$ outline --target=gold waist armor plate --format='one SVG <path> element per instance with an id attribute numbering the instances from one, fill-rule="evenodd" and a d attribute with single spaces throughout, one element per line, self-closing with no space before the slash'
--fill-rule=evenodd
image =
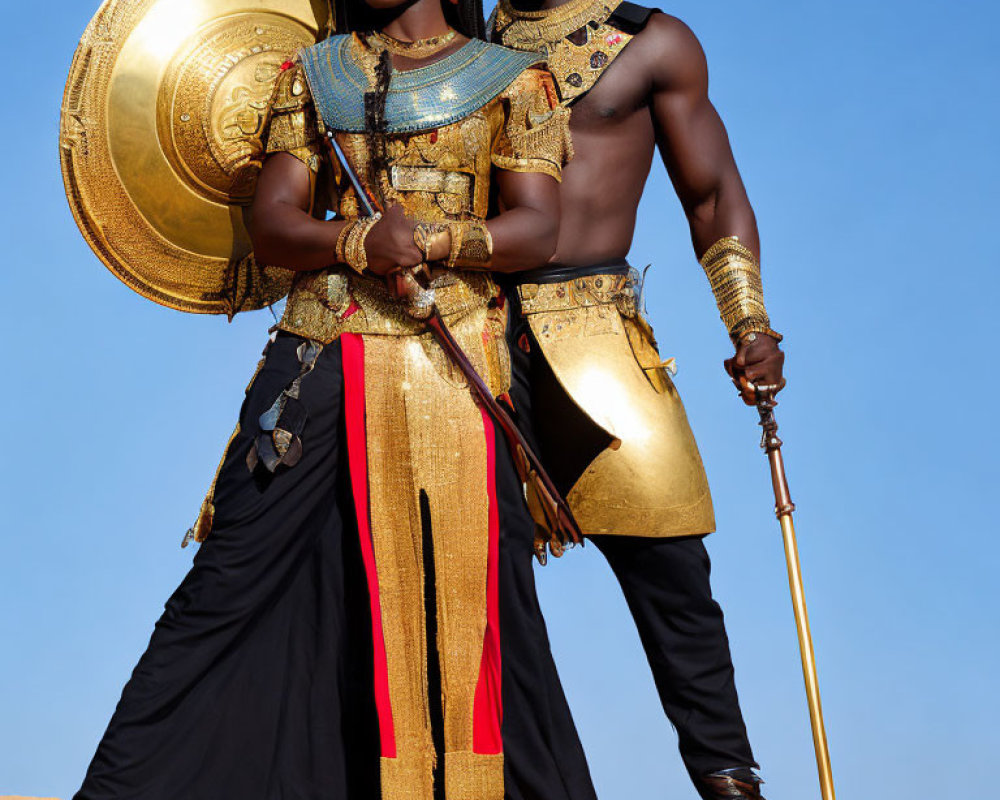
<path id="1" fill-rule="evenodd" d="M 638 314 L 629 276 L 601 275 L 552 284 L 523 284 L 519 289 L 523 311 L 559 386 L 591 422 L 607 433 L 613 442 L 588 464 L 569 492 L 568 500 L 585 533 L 661 537 L 711 533 L 715 527 L 714 513 L 705 470 L 682 403 L 659 354 L 649 326 Z"/>

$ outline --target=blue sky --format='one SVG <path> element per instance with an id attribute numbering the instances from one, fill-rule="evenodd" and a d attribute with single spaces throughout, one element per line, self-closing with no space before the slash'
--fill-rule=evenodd
<path id="1" fill-rule="evenodd" d="M 992 502 L 997 464 L 996 343 L 1000 161 L 997 152 L 1000 11 L 989 2 L 706 3 L 680 0 L 669 8 L 701 36 L 712 66 L 712 94 L 726 121 L 761 225 L 767 291 L 774 325 L 786 334 L 788 387 L 779 409 L 840 797 L 892 798 L 912 792 L 954 799 L 981 793 L 997 753 L 998 528 Z M 0 582 L 0 793 L 70 797 L 164 602 L 191 562 L 178 545 L 208 484 L 271 322 L 266 312 L 226 320 L 178 314 L 144 301 L 113 279 L 82 242 L 64 201 L 56 151 L 59 102 L 72 51 L 95 6 L 88 0 L 14 4 L 6 11 L 8 66 L 0 132 L 4 162 L 0 212 L 7 266 L 3 271 L 4 453 L 0 466 L 3 550 Z M 710 539 L 716 594 L 725 607 L 748 727 L 773 800 L 818 797 L 782 551 L 752 411 L 739 404 L 720 367 L 728 345 L 660 165 L 649 180 L 632 255 L 635 264 L 653 263 L 647 301 L 664 354 L 678 357 L 679 381 L 716 496 L 719 532 Z M 588 547 L 539 572 L 552 642 L 602 799 L 693 798 L 621 596 L 598 552 Z"/>

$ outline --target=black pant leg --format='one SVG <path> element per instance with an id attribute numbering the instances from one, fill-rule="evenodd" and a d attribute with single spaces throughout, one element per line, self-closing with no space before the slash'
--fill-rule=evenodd
<path id="1" fill-rule="evenodd" d="M 692 777 L 738 766 L 756 766 L 745 728 L 734 680 L 734 672 L 722 610 L 710 593 L 710 560 L 701 537 L 647 539 L 638 537 L 596 536 L 590 538 L 606 557 L 620 583 L 639 632 L 665 712 L 677 730 L 682 757 Z"/>
<path id="2" fill-rule="evenodd" d="M 522 487 L 502 435 L 497 428 L 496 437 L 496 483 L 500 529 L 500 563 L 499 576 L 504 762 L 506 800 L 597 800 L 583 749 L 553 659 L 545 624 L 536 594 L 534 574 L 534 524 L 525 505 Z"/>
<path id="3" fill-rule="evenodd" d="M 637 537 L 595 536 L 590 538 L 606 557 L 620 583 L 639 632 L 665 712 L 678 732 L 681 755 L 692 777 L 728 767 L 756 765 L 747 736 L 734 683 L 734 672 L 721 609 L 711 596 L 710 561 L 701 537 L 650 539 Z M 534 382 L 548 370 L 539 346 L 520 311 L 515 291 L 511 291 L 511 324 L 507 330 L 512 362 L 512 385 L 510 393 L 517 415 L 518 426 L 537 452 L 546 450 L 535 434 L 551 421 L 534 418 Z"/>
<path id="4" fill-rule="evenodd" d="M 127 686 L 75 800 L 317 800 L 321 798 L 375 800 L 378 790 L 353 791 L 350 752 L 354 742 L 371 742 L 370 763 L 378 763 L 365 711 L 344 720 L 354 682 L 347 665 L 359 656 L 370 661 L 370 644 L 352 642 L 345 579 L 345 557 L 350 571 L 360 567 L 345 536 L 353 538 L 353 509 L 342 502 L 342 385 L 339 346 L 328 347 L 302 385 L 301 399 L 308 412 L 301 462 L 272 476 L 249 473 L 245 459 L 259 428 L 257 419 L 299 372 L 296 337 L 278 337 L 247 394 L 241 413 L 241 432 L 231 444 L 216 487 L 214 529 L 195 557 L 193 567 L 169 601 Z"/>

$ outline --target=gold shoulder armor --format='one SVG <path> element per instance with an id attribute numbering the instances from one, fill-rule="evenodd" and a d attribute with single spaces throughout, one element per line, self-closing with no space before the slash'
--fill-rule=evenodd
<path id="1" fill-rule="evenodd" d="M 305 75 L 299 63 L 284 64 L 278 75 L 270 104 L 268 127 L 266 134 L 266 153 L 288 152 L 301 160 L 315 172 L 319 170 L 320 142 L 315 112 Z"/>
<path id="2" fill-rule="evenodd" d="M 530 68 L 521 74 L 501 96 L 507 109 L 502 130 L 495 150 L 493 162 L 498 168 L 522 172 L 541 172 L 560 180 L 562 168 L 572 157 L 573 151 L 569 128 L 569 111 L 560 106 L 552 76 L 546 69 Z"/>

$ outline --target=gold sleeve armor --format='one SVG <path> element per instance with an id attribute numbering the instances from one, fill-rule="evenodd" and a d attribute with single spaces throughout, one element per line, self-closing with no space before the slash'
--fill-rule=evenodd
<path id="1" fill-rule="evenodd" d="M 265 148 L 266 153 L 287 152 L 299 159 L 315 174 L 319 172 L 322 152 L 315 111 L 304 72 L 299 64 L 293 64 L 279 73 L 270 105 Z"/>
<path id="2" fill-rule="evenodd" d="M 780 341 L 781 336 L 772 330 L 764 302 L 760 266 L 752 251 L 742 245 L 737 237 L 726 237 L 714 243 L 699 261 L 708 278 L 723 321 L 732 339 L 736 341 L 751 333 L 757 332 L 769 335 Z"/>
<path id="3" fill-rule="evenodd" d="M 561 170 L 572 157 L 573 151 L 569 128 L 569 111 L 558 104 L 557 95 L 551 74 L 538 68 L 525 70 L 502 95 L 505 118 L 493 147 L 492 163 L 498 168 L 518 172 L 540 172 L 561 180 Z"/>

